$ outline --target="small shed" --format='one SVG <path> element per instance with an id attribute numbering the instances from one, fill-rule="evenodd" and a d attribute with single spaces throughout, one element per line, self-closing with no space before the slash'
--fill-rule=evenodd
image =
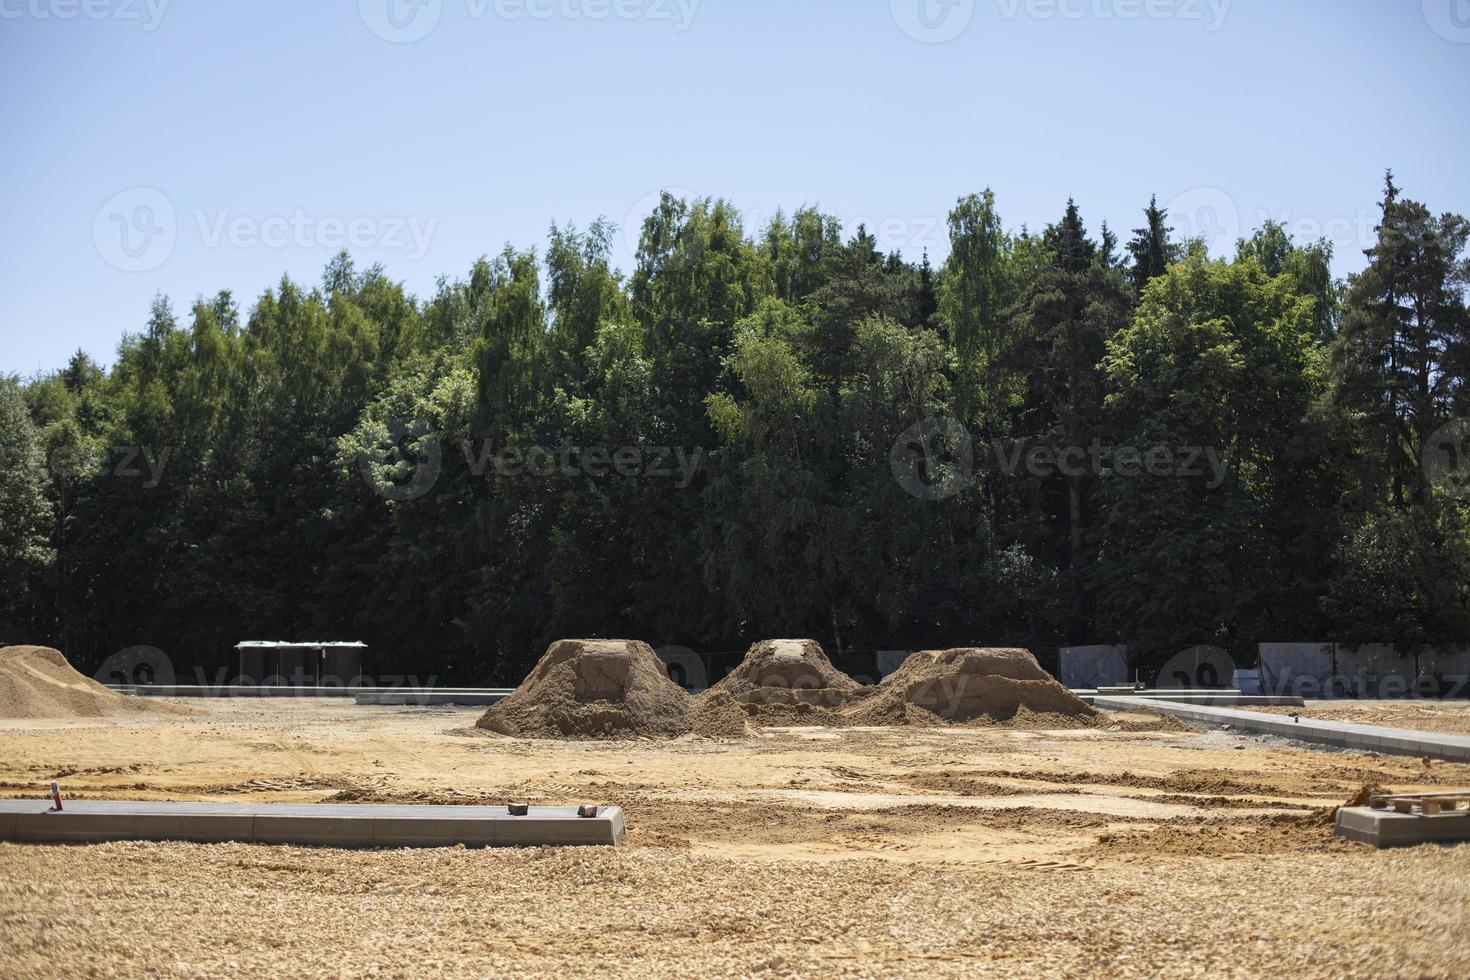
<path id="1" fill-rule="evenodd" d="M 239 656 L 239 684 L 285 686 L 349 686 L 362 675 L 362 651 L 368 648 L 364 643 L 355 641 L 243 641 L 235 646 Z"/>

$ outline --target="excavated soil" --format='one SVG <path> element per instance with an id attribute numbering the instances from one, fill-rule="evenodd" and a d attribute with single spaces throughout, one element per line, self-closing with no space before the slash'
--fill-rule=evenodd
<path id="1" fill-rule="evenodd" d="M 676 737 L 690 732 L 690 697 L 669 679 L 666 666 L 645 642 L 622 640 L 564 640 L 555 642 L 524 681 L 509 697 L 488 709 L 476 725 L 481 728 L 504 735 L 538 738 L 605 738 L 635 736 Z"/>
<path id="2" fill-rule="evenodd" d="M 896 719 L 901 709 L 916 708 L 945 721 L 965 723 L 1005 722 L 1021 716 L 1024 721 L 1034 717 L 1075 719 L 1074 724 L 1094 719 L 1097 713 L 1043 670 L 1029 650 L 962 648 L 940 651 L 922 651 L 910 655 L 897 671 L 885 678 L 869 701 L 858 710 L 871 717 Z"/>
<path id="3" fill-rule="evenodd" d="M 864 691 L 864 686 L 833 666 L 820 644 L 813 640 L 766 640 L 752 646 L 739 666 L 710 689 L 710 693 L 725 694 L 742 704 L 756 707 L 771 706 L 840 708 Z"/>
<path id="4" fill-rule="evenodd" d="M 53 719 L 121 717 L 152 714 L 184 713 L 187 709 L 153 700 L 146 700 L 115 692 L 76 671 L 60 651 L 50 648 L 31 646 L 0 647 L 0 719 Z"/>
<path id="5" fill-rule="evenodd" d="M 0 845 L 0 976 L 116 975 L 404 976 L 975 976 L 1470 976 L 1470 941 L 1462 925 L 1470 894 L 1470 846 L 1380 852 L 1333 837 L 1330 813 L 1369 783 L 1398 792 L 1470 788 L 1470 766 L 1322 750 L 1223 731 L 1129 731 L 1116 716 L 1084 729 L 1017 714 L 1004 724 L 763 729 L 741 739 L 521 739 L 473 728 L 476 709 L 371 708 L 340 700 L 235 700 L 195 717 L 0 721 L 0 795 L 43 797 L 50 778 L 71 798 L 292 802 L 622 804 L 629 820 L 629 843 L 620 849 L 362 851 L 225 844 Z"/>

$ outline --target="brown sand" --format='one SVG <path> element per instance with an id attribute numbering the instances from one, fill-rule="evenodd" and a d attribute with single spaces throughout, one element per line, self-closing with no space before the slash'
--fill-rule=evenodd
<path id="1" fill-rule="evenodd" d="M 966 723 L 981 720 L 1005 723 L 1024 711 L 1030 715 L 1086 719 L 1096 718 L 1096 712 L 1044 671 L 1029 650 L 962 648 L 940 651 L 923 651 L 912 654 L 897 671 L 883 680 L 871 704 L 858 709 L 878 717 L 889 717 L 899 704 L 915 707 L 948 721 Z"/>
<path id="2" fill-rule="evenodd" d="M 745 705 L 841 707 L 863 692 L 864 686 L 834 667 L 819 643 L 813 640 L 766 640 L 753 645 L 737 668 L 711 688 L 709 693 L 720 692 Z"/>
<path id="3" fill-rule="evenodd" d="M 690 731 L 690 697 L 669 679 L 666 666 L 645 642 L 624 640 L 564 640 L 555 642 L 524 681 L 507 699 L 489 708 L 477 724 L 482 729 L 517 737 L 544 738 L 677 737 Z"/>
<path id="4" fill-rule="evenodd" d="M 184 708 L 117 693 L 76 671 L 59 650 L 33 646 L 0 647 L 0 719 L 25 719 L 107 718 L 134 715 L 184 713 Z"/>
<path id="5" fill-rule="evenodd" d="M 1470 767 L 1305 748 L 1220 732 L 1043 731 L 1003 725 L 769 730 L 739 741 L 512 740 L 472 728 L 477 709 L 374 709 L 341 700 L 237 700 L 194 718 L 0 722 L 0 796 L 41 795 L 50 777 L 76 798 L 475 803 L 622 803 L 629 814 L 629 845 L 620 849 L 365 851 L 281 847 L 139 843 L 51 847 L 0 845 L 0 976 L 380 975 L 777 976 L 1294 977 L 1470 975 L 1470 941 L 1462 925 L 1470 893 L 1470 846 L 1381 852 L 1333 838 L 1323 816 L 1368 782 L 1399 790 L 1470 787 Z"/>
<path id="6" fill-rule="evenodd" d="M 1280 715 L 1298 715 L 1303 718 L 1460 735 L 1470 735 L 1470 702 L 1418 700 L 1374 701 L 1337 700 L 1333 701 L 1309 701 L 1304 707 L 1250 706 L 1243 710 Z"/>

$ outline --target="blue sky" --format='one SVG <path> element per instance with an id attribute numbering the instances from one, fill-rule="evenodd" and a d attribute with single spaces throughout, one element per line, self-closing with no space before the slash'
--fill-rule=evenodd
<path id="1" fill-rule="evenodd" d="M 1341 274 L 1360 268 L 1385 167 L 1393 166 L 1407 192 L 1437 211 L 1470 212 L 1470 139 L 1462 102 L 1470 77 L 1470 0 L 642 0 L 0 0 L 1 205 L 7 219 L 0 254 L 0 373 L 58 368 L 77 347 L 108 363 L 123 332 L 140 329 L 154 293 L 169 294 L 182 314 L 195 297 L 229 287 L 246 307 L 283 274 L 314 284 L 330 255 L 346 244 L 361 264 L 378 262 L 421 297 L 507 242 L 540 248 L 550 222 L 635 224 L 661 187 L 729 198 L 759 225 L 778 209 L 817 204 L 853 225 L 864 219 L 888 248 L 945 254 L 944 216 L 957 197 L 993 186 L 1008 226 L 1052 222 L 1073 195 L 1090 224 L 1132 229 L 1151 192 L 1171 203 L 1180 229 L 1208 234 L 1216 250 L 1269 216 L 1305 237 L 1332 237 Z M 633 248 L 620 234 L 619 263 L 628 270 Z"/>

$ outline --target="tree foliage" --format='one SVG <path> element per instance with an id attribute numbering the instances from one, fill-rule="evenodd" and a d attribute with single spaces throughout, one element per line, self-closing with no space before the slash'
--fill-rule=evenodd
<path id="1" fill-rule="evenodd" d="M 636 264 L 626 276 L 612 264 L 613 226 L 552 226 L 544 254 L 508 246 L 418 299 L 384 273 L 336 256 L 315 286 L 284 279 L 243 308 L 229 293 L 200 297 L 182 313 L 160 296 L 106 371 L 80 354 L 53 374 L 0 382 L 0 636 L 53 641 L 85 667 L 136 643 L 164 648 L 180 667 L 227 668 L 239 639 L 326 633 L 368 641 L 375 671 L 472 683 L 515 682 L 549 638 L 620 634 L 704 649 L 731 649 L 770 635 L 813 635 L 836 650 L 1006 643 L 1129 642 L 1144 667 L 1188 644 L 1220 643 L 1246 658 L 1257 640 L 1315 637 L 1425 645 L 1470 640 L 1470 521 L 1459 485 L 1429 478 L 1424 447 L 1467 409 L 1466 221 L 1408 201 L 1390 179 L 1368 268 L 1343 285 L 1331 277 L 1331 249 L 1267 222 L 1223 261 L 1172 241 L 1166 212 L 1152 202 L 1125 248 L 1104 223 L 1093 237 L 1075 201 L 1039 233 L 1007 230 L 992 191 L 959 199 L 949 219 L 951 251 L 940 265 L 881 253 L 872 234 L 807 207 L 750 231 L 728 201 L 664 197 L 639 231 Z"/>

